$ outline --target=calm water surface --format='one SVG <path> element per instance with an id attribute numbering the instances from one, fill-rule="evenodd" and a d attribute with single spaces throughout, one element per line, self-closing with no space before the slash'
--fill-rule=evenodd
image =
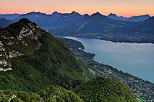
<path id="1" fill-rule="evenodd" d="M 96 39 L 83 38 L 75 37 L 66 37 L 68 38 L 76 40 L 80 42 L 84 45 L 85 49 L 86 52 L 90 52 L 96 54 L 96 55 L 94 58 L 94 60 L 102 63 L 110 65 L 118 69 L 136 76 L 142 78 L 142 79 L 150 81 L 154 83 L 154 44 L 148 43 L 115 43 L 113 42 Z"/>

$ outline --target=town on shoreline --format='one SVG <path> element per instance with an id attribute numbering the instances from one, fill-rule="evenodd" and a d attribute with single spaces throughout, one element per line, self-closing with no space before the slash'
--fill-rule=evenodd
<path id="1" fill-rule="evenodd" d="M 109 65 L 106 65 L 102 63 L 97 63 L 99 62 L 94 61 L 94 58 L 95 54 L 89 53 L 84 51 L 84 47 L 82 43 L 71 39 L 65 38 L 57 38 L 59 39 L 66 44 L 66 45 L 74 54 L 77 58 L 87 65 L 90 70 L 95 74 L 99 75 L 108 76 L 118 79 L 123 82 L 123 83 L 129 87 L 136 97 L 138 97 L 146 101 L 147 102 L 154 102 L 154 84 L 148 81 L 145 81 L 139 78 L 127 73 L 125 73 L 116 69 Z"/>

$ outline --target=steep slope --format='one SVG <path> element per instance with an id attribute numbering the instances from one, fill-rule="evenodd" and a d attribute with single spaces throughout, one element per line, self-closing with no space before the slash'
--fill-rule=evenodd
<path id="1" fill-rule="evenodd" d="M 39 28 L 35 23 L 31 22 L 27 19 L 21 19 L 19 22 L 12 24 L 6 28 L 2 29 L 0 29 L 0 40 L 1 38 L 0 45 L 1 49 L 0 50 L 0 89 L 4 90 L 5 89 L 13 89 L 29 91 L 33 91 L 33 92 L 38 90 L 41 88 L 46 87 L 50 85 L 59 85 L 64 87 L 68 89 L 69 88 L 73 88 L 77 85 L 81 84 L 81 83 L 90 79 L 91 75 L 89 74 L 89 70 L 80 62 L 79 62 L 65 45 L 56 39 L 50 34 Z"/>
<path id="2" fill-rule="evenodd" d="M 129 88 L 119 81 L 115 79 L 108 77 L 99 77 L 95 79 L 93 79 L 93 80 L 86 83 L 74 89 L 74 92 L 78 95 L 86 102 L 136 102 L 136 99 L 133 94 L 129 89 Z"/>

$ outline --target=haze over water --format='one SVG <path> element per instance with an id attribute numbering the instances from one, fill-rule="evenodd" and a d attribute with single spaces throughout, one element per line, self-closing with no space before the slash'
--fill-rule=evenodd
<path id="1" fill-rule="evenodd" d="M 113 42 L 96 39 L 83 38 L 75 37 L 66 37 L 68 38 L 76 40 L 82 42 L 85 47 L 85 51 L 88 52 L 90 52 L 96 54 L 95 58 L 94 56 L 94 60 L 95 60 L 102 63 L 110 65 L 118 69 L 138 77 L 142 78 L 142 79 L 150 81 L 154 83 L 154 73 L 153 75 L 154 69 L 154 44 L 148 43 L 115 43 Z"/>

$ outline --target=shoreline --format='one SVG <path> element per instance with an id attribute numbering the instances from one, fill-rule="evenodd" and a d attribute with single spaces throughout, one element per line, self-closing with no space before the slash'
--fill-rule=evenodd
<path id="1" fill-rule="evenodd" d="M 74 53 L 77 58 L 78 59 L 82 61 L 84 63 L 91 69 L 97 73 L 97 75 L 109 76 L 120 80 L 121 81 L 126 85 L 134 92 L 135 96 L 143 99 L 147 101 L 147 102 L 151 102 L 154 101 L 154 95 L 153 97 L 154 91 L 154 83 L 152 83 L 148 81 L 146 81 L 142 79 L 132 75 L 131 74 L 120 71 L 116 68 L 113 67 L 109 65 L 107 65 L 94 61 L 94 58 L 95 54 L 85 52 L 84 49 L 79 49 L 80 46 L 78 46 L 74 47 L 72 41 L 73 41 L 72 39 L 62 38 L 63 39 L 71 40 L 71 43 L 66 42 L 68 43 L 66 44 L 70 50 Z M 81 44 L 83 43 L 79 42 L 77 42 Z M 75 39 L 74 41 L 76 41 Z"/>
<path id="2" fill-rule="evenodd" d="M 142 41 L 144 42 L 138 41 L 140 42 L 134 41 L 117 41 L 109 39 L 102 38 L 96 37 L 92 37 L 82 36 L 78 35 L 80 36 L 76 35 L 78 36 L 55 36 L 56 37 L 64 38 L 62 37 L 66 38 L 64 37 L 78 37 L 82 38 L 95 39 L 107 41 L 115 43 L 128 43 L 141 44 L 154 44 L 154 42 L 146 42 Z"/>
<path id="3" fill-rule="evenodd" d="M 145 56 L 146 53 L 148 53 L 152 54 L 151 51 L 154 51 L 154 44 L 150 43 L 128 43 L 124 42 L 120 43 L 119 42 L 117 43 L 110 41 L 103 40 L 90 38 L 84 37 L 73 37 L 67 36 L 69 37 L 63 37 L 65 38 L 72 39 L 78 41 L 82 43 L 83 41 L 83 46 L 87 47 L 86 48 L 82 50 L 89 52 L 96 54 L 96 55 L 94 58 L 95 61 L 104 64 L 109 65 L 118 69 L 118 70 L 122 70 L 124 73 L 128 73 L 132 75 L 142 79 L 149 82 L 154 83 L 154 79 L 149 76 L 152 76 L 152 71 L 151 73 L 150 69 L 154 67 L 153 66 L 152 59 L 154 58 L 148 55 Z M 118 55 L 113 55 L 114 58 L 112 60 L 112 54 L 116 54 Z M 123 49 L 119 51 L 119 48 L 121 48 Z M 127 57 L 129 55 L 132 57 Z M 140 62 L 144 62 L 142 63 L 140 65 Z M 145 65 L 148 63 L 150 65 Z M 91 43 L 92 42 L 91 46 L 89 43 Z M 127 59 L 122 59 L 122 58 L 126 58 Z M 124 46 L 128 46 L 127 48 Z M 109 56 L 107 55 L 105 54 L 109 54 Z M 98 47 L 95 47 L 96 45 Z M 107 50 L 104 49 L 108 48 L 107 49 Z M 151 48 L 153 50 L 150 50 Z M 144 55 L 143 56 L 143 57 L 140 56 Z M 147 69 L 144 68 L 148 67 L 147 68 Z M 130 48 L 132 49 L 127 49 Z M 92 47 L 93 45 L 94 47 Z M 149 50 L 147 50 L 148 48 Z M 118 62 L 117 60 L 118 58 Z M 135 62 L 136 60 L 136 64 Z M 149 70 L 147 70 L 148 68 Z M 140 50 L 142 51 L 139 51 Z M 121 54 L 123 55 L 120 55 Z M 137 57 L 134 57 L 135 56 Z M 134 69 L 135 68 L 137 69 Z M 140 71 L 141 70 L 143 71 Z"/>

